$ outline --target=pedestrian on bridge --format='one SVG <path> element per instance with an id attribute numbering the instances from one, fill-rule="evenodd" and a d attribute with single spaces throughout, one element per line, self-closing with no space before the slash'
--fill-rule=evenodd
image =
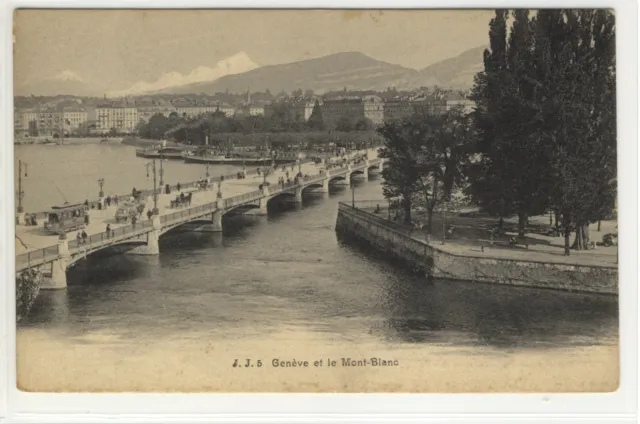
<path id="1" fill-rule="evenodd" d="M 111 228 L 109 223 L 108 222 L 106 228 L 107 238 L 109 238 L 111 234 Z"/>
<path id="2" fill-rule="evenodd" d="M 132 225 L 135 230 L 135 225 L 137 221 L 137 219 L 136 215 L 132 215 L 131 218 Z"/>
<path id="3" fill-rule="evenodd" d="M 87 234 L 84 229 L 82 232 L 82 243 L 85 244 L 86 244 L 88 235 Z"/>
<path id="4" fill-rule="evenodd" d="M 180 183 L 177 183 L 176 188 L 178 192 L 180 191 L 181 187 Z"/>
<path id="5" fill-rule="evenodd" d="M 151 220 L 152 215 L 153 217 L 153 212 L 150 210 L 148 210 L 146 214 L 147 214 L 148 220 Z"/>
<path id="6" fill-rule="evenodd" d="M 82 244 L 82 237 L 80 232 L 78 231 L 76 238 L 77 242 L 78 245 Z"/>

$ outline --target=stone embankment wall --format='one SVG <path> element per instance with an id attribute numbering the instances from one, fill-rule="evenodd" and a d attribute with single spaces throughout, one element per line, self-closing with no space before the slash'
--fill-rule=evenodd
<path id="1" fill-rule="evenodd" d="M 425 273 L 427 279 L 438 278 L 511 285 L 610 294 L 618 294 L 618 269 L 613 267 L 568 265 L 562 264 L 494 258 L 490 257 L 484 258 L 452 254 L 411 236 L 406 228 L 369 213 L 341 203 L 339 207 L 336 230 L 339 234 L 365 242 L 383 253 L 403 262 L 415 270 Z"/>

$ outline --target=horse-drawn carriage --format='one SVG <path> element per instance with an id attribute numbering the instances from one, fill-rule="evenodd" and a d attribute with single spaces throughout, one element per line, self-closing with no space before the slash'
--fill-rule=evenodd
<path id="1" fill-rule="evenodd" d="M 116 211 L 115 218 L 117 223 L 126 222 L 134 217 L 138 217 L 142 215 L 146 207 L 146 202 L 138 196 L 138 199 L 129 200 L 124 202 L 119 205 Z"/>

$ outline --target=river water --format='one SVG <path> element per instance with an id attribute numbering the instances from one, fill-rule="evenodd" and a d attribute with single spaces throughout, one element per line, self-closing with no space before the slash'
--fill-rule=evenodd
<path id="1" fill-rule="evenodd" d="M 148 257 L 106 252 L 90 256 L 69 270 L 67 290 L 41 292 L 30 313 L 18 328 L 18 385 L 26 390 L 279 391 L 403 391 L 614 390 L 617 383 L 618 306 L 616 297 L 437 280 L 433 286 L 358 245 L 339 241 L 334 230 L 338 201 L 351 201 L 351 190 L 335 187 L 329 195 L 307 194 L 301 206 L 274 206 L 267 217 L 239 216 L 225 219 L 223 234 L 175 231 L 160 238 L 160 256 Z M 116 192 L 127 191 L 131 179 L 145 176 L 143 163 L 128 146 L 19 147 L 18 156 L 29 162 L 29 208 L 41 208 L 57 200 L 50 186 L 55 184 L 70 198 L 81 199 L 97 191 L 94 180 L 102 176 Z M 271 363 L 273 358 L 309 360 L 354 355 L 365 356 L 382 355 L 401 363 L 394 371 L 370 369 L 365 379 L 362 374 L 299 373 L 282 375 Z M 357 181 L 355 199 L 382 199 L 380 180 Z M 202 166 L 168 162 L 167 175 L 195 179 L 203 174 Z M 231 368 L 234 359 L 261 359 L 268 365 L 253 374 Z M 73 159 L 65 162 L 66 152 L 73 152 Z"/>

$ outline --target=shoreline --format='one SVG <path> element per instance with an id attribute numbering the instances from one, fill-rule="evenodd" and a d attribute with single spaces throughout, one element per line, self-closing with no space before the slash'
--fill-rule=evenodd
<path id="1" fill-rule="evenodd" d="M 607 266 L 579 263 L 573 256 L 570 262 L 559 263 L 551 260 L 533 260 L 499 255 L 495 252 L 487 252 L 486 256 L 476 252 L 451 251 L 451 248 L 444 249 L 416 238 L 397 224 L 385 221 L 368 212 L 340 203 L 336 223 L 336 232 L 341 236 L 368 244 L 371 248 L 397 259 L 416 272 L 424 275 L 427 282 L 440 278 L 467 282 L 496 284 L 611 295 L 618 296 L 618 265 Z"/>

